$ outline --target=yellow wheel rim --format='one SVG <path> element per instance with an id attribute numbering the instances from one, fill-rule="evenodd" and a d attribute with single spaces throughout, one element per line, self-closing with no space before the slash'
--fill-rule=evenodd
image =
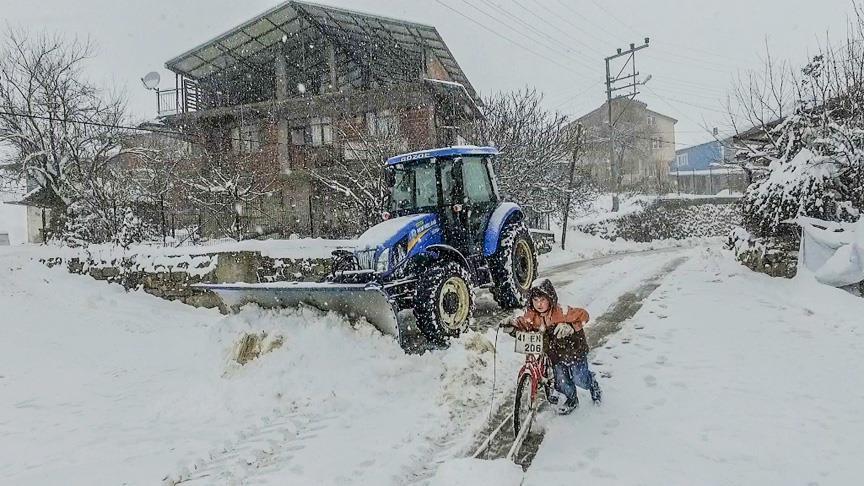
<path id="1" fill-rule="evenodd" d="M 442 286 L 439 294 L 438 303 L 438 313 L 442 325 L 451 330 L 461 330 L 467 322 L 470 311 L 470 291 L 466 283 L 462 278 L 453 276 L 446 280 Z"/>
<path id="2" fill-rule="evenodd" d="M 532 254 L 531 249 L 527 241 L 523 239 L 518 239 L 514 245 L 512 258 L 513 260 L 513 273 L 515 283 L 523 290 L 527 290 L 530 286 L 534 279 L 534 266 L 532 263 Z"/>

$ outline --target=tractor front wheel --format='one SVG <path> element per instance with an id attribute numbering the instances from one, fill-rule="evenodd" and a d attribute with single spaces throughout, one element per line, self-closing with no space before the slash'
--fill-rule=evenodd
<path id="1" fill-rule="evenodd" d="M 466 329 L 474 309 L 473 291 L 470 284 L 471 280 L 468 271 L 459 264 L 451 261 L 435 264 L 418 280 L 414 301 L 414 312 L 418 327 L 427 339 L 437 344 L 446 344 L 447 338 L 457 336 Z"/>
<path id="2" fill-rule="evenodd" d="M 492 289 L 493 297 L 502 309 L 513 309 L 525 306 L 528 292 L 537 274 L 537 259 L 534 243 L 526 226 L 522 222 L 508 224 L 502 232 L 499 242 L 499 246 L 492 258 L 490 264 L 494 285 Z"/>

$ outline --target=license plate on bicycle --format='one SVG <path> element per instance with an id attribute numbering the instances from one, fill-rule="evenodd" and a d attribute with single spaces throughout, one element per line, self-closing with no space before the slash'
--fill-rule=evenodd
<path id="1" fill-rule="evenodd" d="M 543 353 L 543 344 L 544 338 L 542 333 L 538 332 L 525 332 L 517 331 L 516 338 L 515 352 L 517 353 L 529 355 L 538 355 Z"/>

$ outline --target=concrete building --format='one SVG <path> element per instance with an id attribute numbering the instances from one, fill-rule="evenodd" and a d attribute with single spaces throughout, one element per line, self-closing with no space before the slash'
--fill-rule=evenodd
<path id="1" fill-rule="evenodd" d="M 622 168 L 622 186 L 659 190 L 667 187 L 671 184 L 668 171 L 669 164 L 675 159 L 675 127 L 677 120 L 671 117 L 649 109 L 643 101 L 622 99 L 612 101 L 612 118 L 614 125 L 612 136 L 616 157 Z M 593 176 L 605 189 L 612 190 L 615 185 L 609 155 L 609 116 L 608 103 L 603 105 L 576 120 L 585 127 L 589 143 L 589 147 L 581 160 L 591 166 Z"/>
<path id="2" fill-rule="evenodd" d="M 386 134 L 396 139 L 396 148 L 405 151 L 461 143 L 460 128 L 479 115 L 477 94 L 435 27 L 359 12 L 290 0 L 168 61 L 165 66 L 176 75 L 176 88 L 157 92 L 159 113 L 163 124 L 188 136 L 196 148 L 223 157 L 240 158 L 251 167 L 279 172 L 280 186 L 271 200 L 276 212 L 284 215 L 283 233 L 305 236 L 339 236 L 344 224 L 332 210 L 335 195 L 316 184 L 311 171 L 327 171 L 335 161 L 362 157 L 357 148 L 367 139 Z"/>

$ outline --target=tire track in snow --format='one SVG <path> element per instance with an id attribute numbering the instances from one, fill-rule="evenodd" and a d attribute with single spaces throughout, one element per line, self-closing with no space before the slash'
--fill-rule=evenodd
<path id="1" fill-rule="evenodd" d="M 205 458 L 201 458 L 165 477 L 162 484 L 166 486 L 194 486 L 218 484 L 233 485 L 256 484 L 256 477 L 289 467 L 295 453 L 305 448 L 305 440 L 316 437 L 318 432 L 327 428 L 329 422 L 339 418 L 335 415 L 305 415 L 297 413 L 283 415 L 278 414 L 273 417 L 263 418 L 260 425 L 247 427 L 238 432 L 235 439 L 212 451 Z"/>

